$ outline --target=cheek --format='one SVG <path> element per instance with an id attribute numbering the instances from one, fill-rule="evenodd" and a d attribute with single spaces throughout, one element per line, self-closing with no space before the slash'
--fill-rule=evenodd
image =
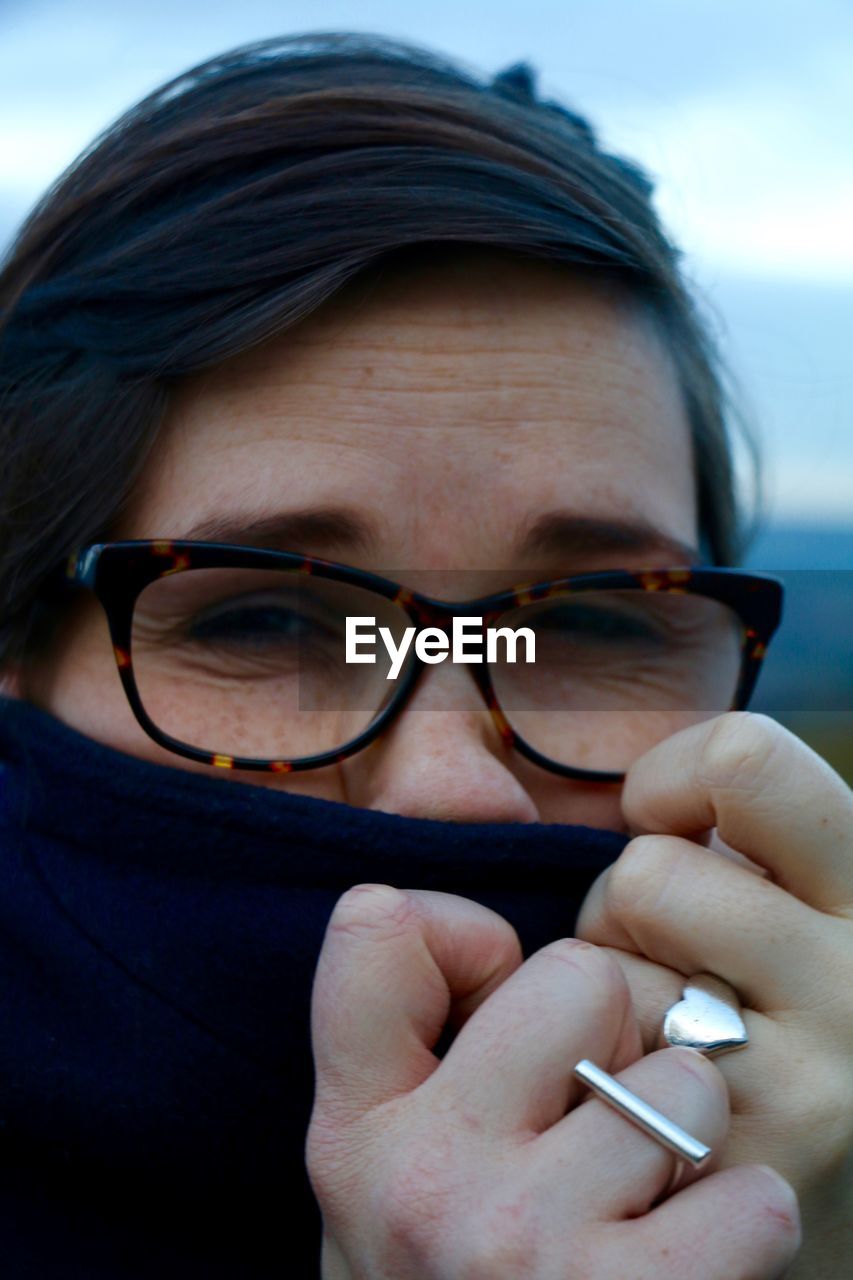
<path id="1" fill-rule="evenodd" d="M 144 745 L 149 741 L 134 720 L 119 680 L 106 620 L 96 601 L 87 599 L 74 609 L 58 628 L 48 648 L 27 666 L 22 678 L 22 696 L 82 733 L 108 745 L 139 755 L 150 755 Z"/>

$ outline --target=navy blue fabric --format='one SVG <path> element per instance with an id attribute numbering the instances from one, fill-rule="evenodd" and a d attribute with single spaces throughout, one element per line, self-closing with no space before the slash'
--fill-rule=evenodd
<path id="1" fill-rule="evenodd" d="M 311 980 L 331 908 L 344 889 L 362 880 L 437 889 L 470 897 L 500 912 L 516 927 L 526 954 L 572 931 L 579 903 L 594 877 L 622 851 L 624 835 L 578 826 L 452 823 L 406 819 L 143 761 L 95 742 L 32 706 L 3 699 L 0 703 L 0 1257 L 3 1276 L 105 1280 L 173 1275 L 211 1280 L 318 1276 L 320 1220 L 302 1162 L 312 1095 L 309 1018 Z"/>

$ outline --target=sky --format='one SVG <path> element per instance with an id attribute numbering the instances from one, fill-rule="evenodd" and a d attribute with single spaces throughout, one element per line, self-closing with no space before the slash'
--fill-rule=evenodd
<path id="1" fill-rule="evenodd" d="M 641 162 L 657 181 L 657 207 L 685 256 L 685 266 L 738 381 L 742 401 L 763 452 L 767 517 L 771 522 L 853 527 L 853 32 L 852 0 L 482 0 L 238 0 L 146 0 L 145 5 L 102 0 L 0 0 L 0 247 L 7 244 L 32 203 L 99 131 L 160 82 L 213 54 L 250 40 L 309 31 L 352 30 L 408 39 L 458 59 L 484 77 L 524 58 L 534 65 L 540 97 L 556 99 L 590 116 L 606 145 Z"/>

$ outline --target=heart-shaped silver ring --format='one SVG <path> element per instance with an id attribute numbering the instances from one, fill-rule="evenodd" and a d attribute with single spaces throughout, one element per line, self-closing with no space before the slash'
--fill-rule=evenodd
<path id="1" fill-rule="evenodd" d="M 663 1025 L 663 1037 L 667 1044 L 674 1047 L 689 1047 L 709 1056 L 745 1047 L 750 1040 L 741 1014 L 741 1006 L 736 991 L 726 982 L 713 974 L 703 973 L 687 978 L 683 990 L 682 999 L 667 1010 Z"/>

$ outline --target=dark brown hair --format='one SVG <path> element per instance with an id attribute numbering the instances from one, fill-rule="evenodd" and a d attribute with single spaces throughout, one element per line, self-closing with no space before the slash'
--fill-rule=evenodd
<path id="1" fill-rule="evenodd" d="M 651 184 L 636 166 L 601 150 L 587 121 L 555 102 L 537 100 L 531 67 L 519 63 L 489 81 L 426 49 L 373 35 L 322 33 L 265 41 L 210 60 L 154 92 L 103 134 L 53 186 L 25 223 L 4 264 L 0 286 L 0 664 L 35 652 L 58 608 L 48 586 L 72 548 L 107 535 L 157 435 L 172 385 L 184 376 L 214 364 L 295 325 L 357 276 L 417 248 L 483 245 L 615 278 L 650 308 L 665 333 L 679 373 L 693 437 L 700 529 L 711 562 L 731 563 L 738 554 L 738 522 L 718 360 L 679 273 L 677 254 L 662 232 L 651 204 Z"/>

